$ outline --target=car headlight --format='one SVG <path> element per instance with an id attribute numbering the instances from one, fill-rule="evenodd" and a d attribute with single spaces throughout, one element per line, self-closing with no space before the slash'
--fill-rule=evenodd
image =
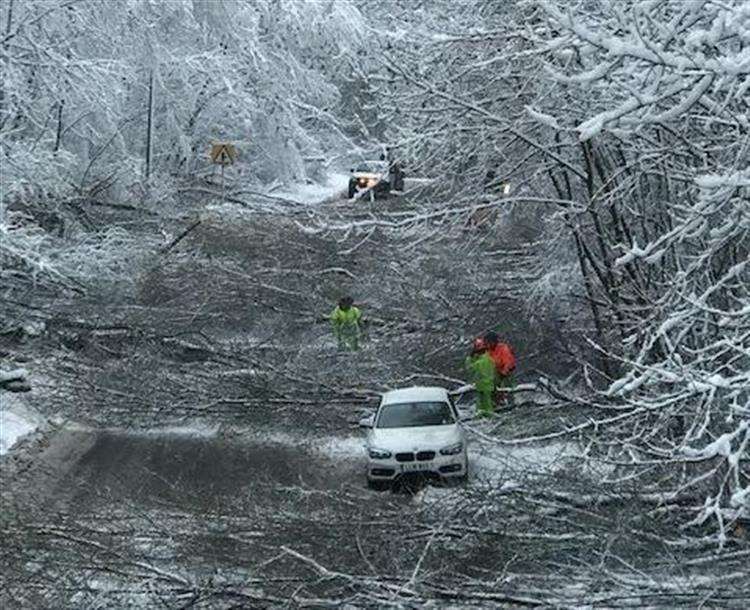
<path id="1" fill-rule="evenodd" d="M 391 452 L 386 450 L 372 447 L 373 448 L 368 448 L 368 454 L 370 458 L 375 459 L 386 459 L 391 457 Z"/>
<path id="2" fill-rule="evenodd" d="M 460 442 L 440 449 L 440 455 L 455 455 L 460 453 L 463 449 L 463 444 L 464 443 Z"/>
<path id="3" fill-rule="evenodd" d="M 373 187 L 377 185 L 378 181 L 377 179 L 370 179 L 368 182 L 368 187 L 372 188 Z"/>

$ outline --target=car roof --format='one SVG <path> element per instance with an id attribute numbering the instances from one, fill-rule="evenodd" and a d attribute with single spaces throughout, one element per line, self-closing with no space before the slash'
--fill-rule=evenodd
<path id="1" fill-rule="evenodd" d="M 383 394 L 381 403 L 382 405 L 412 402 L 448 402 L 448 393 L 445 388 L 434 386 L 415 386 L 413 387 L 404 388 L 389 391 Z"/>

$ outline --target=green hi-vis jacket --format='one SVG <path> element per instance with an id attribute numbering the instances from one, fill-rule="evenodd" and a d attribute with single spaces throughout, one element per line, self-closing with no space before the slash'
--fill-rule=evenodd
<path id="1" fill-rule="evenodd" d="M 336 333 L 357 331 L 359 328 L 359 322 L 362 315 L 358 307 L 352 306 L 347 310 L 343 310 L 337 306 L 330 315 L 331 322 Z"/>
<path id="2" fill-rule="evenodd" d="M 495 385 L 496 366 L 487 352 L 474 356 L 470 356 L 466 358 L 466 367 L 471 377 L 471 380 L 478 392 L 493 392 Z"/>

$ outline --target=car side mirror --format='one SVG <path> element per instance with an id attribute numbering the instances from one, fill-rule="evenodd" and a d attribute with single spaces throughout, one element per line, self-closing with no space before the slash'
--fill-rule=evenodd
<path id="1" fill-rule="evenodd" d="M 469 421 L 473 419 L 473 414 L 469 406 L 462 406 L 455 409 L 457 413 L 459 422 Z"/>
<path id="2" fill-rule="evenodd" d="M 354 168 L 350 168 L 350 172 L 353 173 L 354 172 Z"/>
<path id="3" fill-rule="evenodd" d="M 359 427 L 364 428 L 372 428 L 374 425 L 374 415 L 370 415 L 366 416 L 359 420 Z"/>

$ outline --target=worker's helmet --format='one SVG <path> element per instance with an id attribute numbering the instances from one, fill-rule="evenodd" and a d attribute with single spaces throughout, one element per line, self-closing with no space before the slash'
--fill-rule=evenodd
<path id="1" fill-rule="evenodd" d="M 499 342 L 499 338 L 496 332 L 492 331 L 488 331 L 484 336 L 484 341 L 487 346 L 491 347 L 495 345 Z"/>

